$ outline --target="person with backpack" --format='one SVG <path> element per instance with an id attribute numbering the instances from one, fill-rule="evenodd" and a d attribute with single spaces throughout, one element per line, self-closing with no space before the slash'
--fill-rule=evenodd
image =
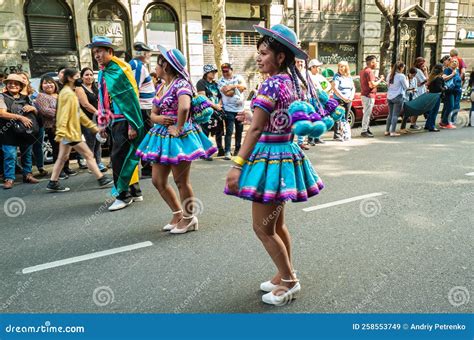
<path id="1" fill-rule="evenodd" d="M 186 70 L 186 59 L 179 49 L 167 49 L 163 46 L 158 46 L 161 53 L 158 57 L 156 69 L 157 76 L 163 80 L 162 84 L 158 87 L 151 114 L 151 119 L 154 124 L 139 146 L 136 154 L 144 160 L 152 162 L 152 182 L 172 211 L 172 219 L 162 229 L 173 234 L 181 234 L 191 231 L 198 230 L 198 220 L 195 215 L 195 198 L 190 178 L 191 162 L 202 157 L 206 158 L 215 153 L 217 149 L 203 132 L 201 128 L 191 117 L 191 104 L 194 91 L 190 78 Z M 179 199 L 174 190 L 168 183 L 168 178 L 171 171 L 179 193 Z"/>
<path id="2" fill-rule="evenodd" d="M 222 139 L 224 131 L 224 114 L 222 104 L 222 96 L 217 83 L 215 80 L 215 76 L 217 72 L 217 68 L 213 65 L 209 64 L 203 66 L 203 77 L 196 84 L 197 93 L 200 95 L 205 95 L 211 102 L 214 113 L 209 122 L 201 125 L 201 127 L 204 133 L 208 138 L 210 133 L 214 133 L 218 152 L 217 157 L 224 156 L 224 148 L 222 143 Z M 212 162 L 212 156 L 204 159 Z"/>
<path id="3" fill-rule="evenodd" d="M 36 184 L 39 182 L 32 174 L 32 146 L 39 133 L 39 125 L 36 117 L 37 109 L 33 106 L 30 98 L 26 95 L 21 94 L 21 91 L 28 85 L 22 76 L 16 74 L 10 74 L 4 81 L 5 87 L 5 91 L 0 94 L 0 145 L 2 145 L 3 157 L 4 179 L 4 189 L 10 189 L 13 187 L 15 178 L 15 169 L 17 158 L 18 147 L 20 148 L 23 179 L 23 183 Z"/>

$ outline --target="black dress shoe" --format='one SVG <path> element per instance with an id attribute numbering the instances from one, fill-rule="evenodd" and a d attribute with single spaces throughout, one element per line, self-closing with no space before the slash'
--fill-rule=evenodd
<path id="1" fill-rule="evenodd" d="M 432 129 L 427 130 L 430 132 L 439 132 L 440 130 L 436 128 Z"/>

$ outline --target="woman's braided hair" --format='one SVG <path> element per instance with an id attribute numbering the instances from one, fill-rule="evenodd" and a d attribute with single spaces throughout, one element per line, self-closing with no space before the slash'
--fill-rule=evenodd
<path id="1" fill-rule="evenodd" d="M 289 70 L 297 95 L 299 99 L 303 99 L 303 95 L 301 87 L 300 82 L 308 89 L 308 84 L 300 72 L 296 67 L 295 62 L 295 55 L 289 48 L 282 44 L 272 37 L 266 35 L 261 37 L 257 43 L 257 49 L 263 44 L 264 44 L 277 55 L 279 53 L 284 53 L 285 58 L 279 69 L 280 72 Z"/>

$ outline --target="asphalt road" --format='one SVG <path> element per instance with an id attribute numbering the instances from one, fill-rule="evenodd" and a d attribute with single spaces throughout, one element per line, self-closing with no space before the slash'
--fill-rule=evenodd
<path id="1" fill-rule="evenodd" d="M 283 307 L 266 306 L 260 301 L 259 283 L 268 279 L 276 272 L 270 259 L 253 233 L 250 220 L 250 203 L 223 194 L 224 180 L 229 163 L 223 160 L 193 162 L 192 180 L 196 196 L 201 200 L 200 231 L 172 236 L 159 230 L 170 219 L 170 213 L 149 179 L 141 181 L 146 200 L 114 213 L 106 211 L 108 190 L 98 189 L 92 176 L 85 171 L 64 182 L 73 189 L 70 193 L 52 194 L 45 191 L 46 181 L 36 185 L 17 185 L 10 191 L 0 191 L 0 222 L 0 312 L 58 312 L 230 313 L 473 313 L 473 234 L 474 176 L 465 175 L 474 172 L 474 128 L 465 128 L 437 133 L 415 133 L 397 138 L 383 137 L 383 126 L 374 127 L 376 139 L 354 138 L 350 143 L 329 142 L 325 145 L 313 147 L 307 154 L 327 186 L 321 194 L 307 202 L 286 205 L 287 222 L 293 238 L 295 265 L 303 290 L 295 301 Z M 26 274 L 24 268 L 148 241 L 141 248 Z M 326 207 L 322 204 L 375 193 L 380 196 Z M 321 209 L 306 212 L 302 209 L 315 206 Z"/>

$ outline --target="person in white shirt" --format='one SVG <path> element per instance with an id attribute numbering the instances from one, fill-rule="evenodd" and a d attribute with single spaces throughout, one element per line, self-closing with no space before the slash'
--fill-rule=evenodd
<path id="1" fill-rule="evenodd" d="M 244 110 L 244 102 L 243 93 L 247 88 L 246 82 L 242 76 L 233 74 L 233 70 L 232 65 L 228 63 L 221 64 L 222 77 L 218 82 L 218 88 L 222 95 L 222 106 L 226 116 L 225 122 L 224 155 L 224 160 L 231 160 L 231 144 L 232 136 L 235 126 L 235 141 L 234 156 L 236 156 L 240 150 L 243 130 L 243 124 L 237 119 L 237 115 Z"/>
<path id="2" fill-rule="evenodd" d="M 321 91 L 327 92 L 331 91 L 331 84 L 321 73 L 320 67 L 324 64 L 316 59 L 312 59 L 308 64 L 308 68 L 310 72 L 310 78 L 316 88 Z M 313 146 L 316 144 L 324 144 L 325 142 L 320 138 L 308 138 L 309 144 Z"/>
<path id="3" fill-rule="evenodd" d="M 427 88 L 428 72 L 426 64 L 426 60 L 422 57 L 417 57 L 414 63 L 414 67 L 416 70 L 416 76 L 415 76 L 417 83 L 416 96 L 418 97 L 427 92 Z M 416 123 L 418 116 L 412 116 L 411 121 L 410 130 L 421 130 L 423 127 L 416 125 Z M 429 113 L 425 113 L 426 116 Z"/>
<path id="4" fill-rule="evenodd" d="M 149 131 L 153 125 L 150 119 L 152 104 L 156 92 L 153 80 L 147 68 L 151 58 L 153 49 L 142 42 L 136 42 L 133 46 L 136 57 L 129 62 L 135 77 L 139 92 L 139 102 L 145 128 L 145 132 Z M 142 161 L 142 166 L 141 173 L 142 177 L 151 177 L 152 173 L 151 163 Z"/>
<path id="5" fill-rule="evenodd" d="M 321 90 L 326 92 L 330 92 L 332 88 L 330 83 L 321 73 L 321 68 L 320 68 L 323 64 L 323 63 L 316 59 L 311 59 L 308 65 L 308 69 L 310 70 L 310 77 L 313 83 L 318 90 Z"/>
<path id="6" fill-rule="evenodd" d="M 406 92 L 409 86 L 407 78 L 404 73 L 405 68 L 405 64 L 399 60 L 392 68 L 391 72 L 387 80 L 389 85 L 388 87 L 387 98 L 389 109 L 389 115 L 387 119 L 385 135 L 386 136 L 396 137 L 401 135 L 395 132 L 398 118 L 403 107 L 404 102 L 406 97 Z"/>

